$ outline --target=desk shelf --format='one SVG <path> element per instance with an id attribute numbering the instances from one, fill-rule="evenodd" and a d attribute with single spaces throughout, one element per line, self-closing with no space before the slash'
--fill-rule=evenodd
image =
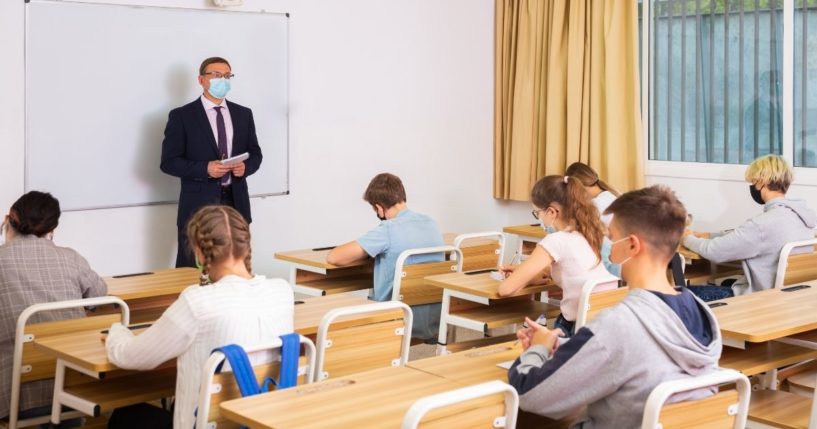
<path id="1" fill-rule="evenodd" d="M 310 295 L 328 295 L 355 291 L 365 289 L 373 288 L 373 278 L 371 274 L 360 274 L 341 277 L 326 277 L 321 279 L 305 281 L 301 281 L 298 285 L 299 288 L 308 288 L 314 290 Z"/>
<path id="2" fill-rule="evenodd" d="M 817 350 L 813 350 L 803 347 L 771 341 L 764 343 L 746 343 L 746 349 L 740 349 L 729 347 L 724 347 L 719 362 L 719 366 L 736 370 L 747 376 L 752 376 L 811 359 L 817 358 Z"/>
<path id="3" fill-rule="evenodd" d="M 491 329 L 517 324 L 524 322 L 524 315 L 534 320 L 541 314 L 545 314 L 548 318 L 554 317 L 553 310 L 555 310 L 557 316 L 559 309 L 544 302 L 529 300 L 524 301 L 513 301 L 490 306 L 481 306 L 453 312 L 449 316 L 449 323 L 459 326 L 467 325 L 472 326 L 482 326 L 481 331 L 486 334 Z"/>

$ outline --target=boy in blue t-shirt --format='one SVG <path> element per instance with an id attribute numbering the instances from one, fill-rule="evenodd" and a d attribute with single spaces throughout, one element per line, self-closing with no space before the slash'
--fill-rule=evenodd
<path id="1" fill-rule="evenodd" d="M 333 265 L 346 265 L 368 256 L 375 258 L 374 275 L 374 299 L 378 301 L 387 301 L 392 299 L 393 282 L 397 258 L 405 250 L 445 245 L 437 224 L 430 217 L 409 210 L 406 204 L 406 193 L 400 178 L 390 173 L 380 173 L 372 179 L 362 198 L 371 205 L 381 223 L 358 239 L 335 248 L 327 255 L 327 262 Z M 422 339 L 436 339 L 438 334 L 441 304 L 412 305 L 413 317 L 412 337 Z M 440 261 L 444 259 L 442 254 L 415 255 L 406 262 L 411 264 Z"/>

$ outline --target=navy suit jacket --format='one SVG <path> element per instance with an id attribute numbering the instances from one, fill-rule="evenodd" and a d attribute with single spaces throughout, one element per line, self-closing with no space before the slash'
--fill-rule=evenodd
<path id="1" fill-rule="evenodd" d="M 181 178 L 181 185 L 177 223 L 178 227 L 185 228 L 189 219 L 196 210 L 208 204 L 219 204 L 221 199 L 221 188 L 220 179 L 209 178 L 206 167 L 210 161 L 221 159 L 213 132 L 200 98 L 196 98 L 193 102 L 172 110 L 169 114 L 164 137 L 160 167 L 163 172 Z M 262 161 L 262 154 L 257 138 L 252 112 L 249 108 L 227 101 L 233 127 L 232 156 L 248 152 L 250 157 L 245 161 L 245 174 L 241 177 L 233 176 L 231 184 L 235 206 L 249 224 L 251 218 L 249 195 L 246 178 L 257 171 Z"/>

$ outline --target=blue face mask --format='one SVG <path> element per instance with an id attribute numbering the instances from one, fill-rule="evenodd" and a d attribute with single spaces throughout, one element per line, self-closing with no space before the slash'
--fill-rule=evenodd
<path id="1" fill-rule="evenodd" d="M 230 80 L 223 78 L 215 78 L 210 80 L 210 85 L 208 91 L 210 94 L 212 96 L 219 99 L 223 99 L 227 94 L 231 88 Z"/>
<path id="2" fill-rule="evenodd" d="M 545 225 L 543 220 L 540 217 L 538 220 L 540 225 L 545 231 L 548 234 L 552 234 L 558 232 L 558 230 L 553 224 Z"/>

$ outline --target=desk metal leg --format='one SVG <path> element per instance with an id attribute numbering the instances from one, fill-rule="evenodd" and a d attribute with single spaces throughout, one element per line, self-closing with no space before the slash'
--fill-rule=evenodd
<path id="1" fill-rule="evenodd" d="M 71 364 L 61 359 L 57 359 L 55 376 L 54 393 L 52 404 L 51 422 L 58 425 L 61 421 L 61 411 L 63 405 L 70 407 L 87 415 L 97 417 L 100 413 L 100 408 L 98 404 L 91 402 L 79 397 L 66 392 L 64 388 L 65 375 L 68 369 L 71 369 L 100 380 L 100 374 Z"/>
<path id="2" fill-rule="evenodd" d="M 443 355 L 448 354 L 446 349 L 448 338 L 448 324 L 450 309 L 450 304 L 451 296 L 448 289 L 444 289 L 443 293 L 441 309 L 441 314 L 439 328 L 437 351 L 437 355 Z"/>
<path id="3" fill-rule="evenodd" d="M 57 359 L 56 366 L 54 388 L 54 393 L 52 403 L 51 422 L 58 425 L 61 421 L 61 413 L 62 407 L 61 398 L 64 387 L 65 369 L 64 363 L 61 359 Z"/>

